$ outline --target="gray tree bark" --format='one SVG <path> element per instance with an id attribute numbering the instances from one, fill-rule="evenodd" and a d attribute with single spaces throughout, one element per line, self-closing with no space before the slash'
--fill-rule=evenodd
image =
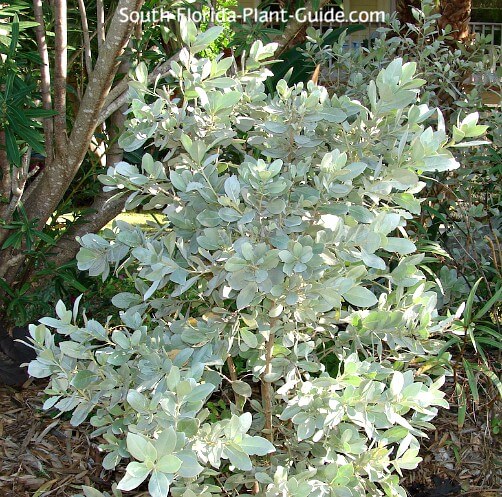
<path id="1" fill-rule="evenodd" d="M 53 88 L 55 117 L 46 119 L 44 123 L 47 153 L 46 167 L 28 187 L 22 190 L 19 198 L 30 220 L 37 220 L 38 228 L 43 228 L 61 200 L 84 159 L 98 124 L 98 120 L 120 65 L 120 58 L 130 38 L 134 27 L 133 22 L 123 20 L 130 12 L 141 10 L 144 0 L 120 0 L 99 49 L 96 64 L 88 80 L 71 132 L 67 135 L 66 112 L 67 45 L 66 0 L 54 0 L 53 4 L 55 19 L 55 55 Z M 26 276 L 23 266 L 25 259 L 20 251 L 3 249 L 0 253 L 0 274 L 8 285 L 19 283 L 19 275 L 22 271 L 24 281 Z M 44 108 L 52 110 L 49 60 L 43 23 L 35 31 L 42 61 L 41 93 Z M 90 219 L 86 231 L 98 230 L 121 209 L 116 201 L 112 201 L 103 194 L 95 200 L 94 207 L 101 211 Z M 14 178 L 10 177 L 8 164 L 4 153 L 0 152 L 0 162 L 2 167 L 1 192 L 8 204 L 13 197 L 12 189 Z M 56 248 L 58 263 L 66 262 L 74 256 L 75 246 L 68 234 L 60 240 L 61 246 Z M 34 14 L 38 22 L 43 21 L 41 0 L 33 0 Z M 117 114 L 111 121 L 116 125 L 121 125 L 122 116 L 118 106 L 104 116 L 108 119 L 116 110 Z M 110 150 L 110 160 L 120 155 L 115 144 Z M 5 214 L 7 208 L 1 207 L 0 213 Z M 6 215 L 3 221 L 10 221 Z M 76 236 L 80 233 L 76 231 L 72 234 Z M 1 236 L 5 238 L 5 229 Z"/>

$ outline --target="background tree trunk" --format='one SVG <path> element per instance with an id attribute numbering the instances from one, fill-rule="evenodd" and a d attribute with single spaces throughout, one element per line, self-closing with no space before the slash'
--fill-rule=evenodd
<path id="1" fill-rule="evenodd" d="M 416 20 L 413 16 L 412 12 L 412 8 L 421 9 L 421 0 L 403 1 L 405 0 L 396 0 L 396 11 L 399 21 L 403 24 L 415 24 Z"/>
<path id="2" fill-rule="evenodd" d="M 454 39 L 463 42 L 468 41 L 470 34 L 469 24 L 471 15 L 472 1 L 470 0 L 440 0 L 440 9 L 441 17 L 438 22 L 440 29 L 445 29 L 447 25 L 451 26 L 453 31 L 451 35 Z"/>
<path id="3" fill-rule="evenodd" d="M 108 120 L 109 164 L 122 158 L 121 150 L 117 150 L 116 136 L 125 121 L 120 108 L 125 98 L 127 84 L 116 84 L 121 89 L 112 101 L 107 99 L 118 71 L 122 56 L 133 32 L 134 24 L 128 20 L 126 14 L 140 10 L 145 0 L 120 0 L 108 24 L 108 30 L 103 24 L 98 52 L 92 73 L 88 77 L 71 129 L 67 129 L 67 115 L 66 94 L 68 73 L 67 56 L 67 0 L 55 0 L 52 4 L 55 22 L 54 57 L 51 61 L 45 38 L 45 27 L 41 0 L 33 0 L 33 15 L 40 24 L 36 29 L 37 44 L 42 63 L 40 88 L 43 98 L 43 108 L 57 111 L 57 116 L 44 119 L 46 154 L 45 169 L 27 186 L 26 182 L 31 152 L 27 153 L 28 167 L 15 168 L 17 174 L 10 174 L 10 165 L 6 159 L 4 151 L 0 151 L 1 180 L 0 185 L 2 200 L 0 211 L 3 223 L 10 224 L 14 210 L 11 205 L 22 206 L 29 222 L 36 221 L 39 230 L 44 230 L 47 221 L 55 211 L 85 158 L 101 117 L 101 122 Z M 111 202 L 107 196 L 101 195 L 95 199 L 93 208 L 100 211 L 78 227 L 78 233 L 71 230 L 59 240 L 54 250 L 57 264 L 62 264 L 74 258 L 76 248 L 74 237 L 82 231 L 97 231 L 120 212 L 124 200 Z M 20 249 L 8 248 L 0 251 L 0 276 L 6 285 L 12 288 L 24 284 L 33 272 L 24 245 Z M 0 231 L 0 244 L 12 233 L 5 229 Z M 8 302 L 4 287 L 1 289 L 0 298 Z M 51 83 L 50 67 L 53 63 L 53 79 Z M 121 99 L 121 105 L 113 105 L 117 98 Z"/>
<path id="4" fill-rule="evenodd" d="M 290 19 L 286 28 L 277 41 L 278 45 L 275 55 L 277 58 L 281 54 L 294 42 L 298 42 L 302 32 L 307 27 L 307 23 L 296 19 Z M 310 12 L 317 12 L 314 8 L 313 3 L 314 2 L 310 1 L 305 4 L 305 9 L 304 14 L 307 19 Z M 319 0 L 319 11 L 328 4 L 330 0 Z"/>

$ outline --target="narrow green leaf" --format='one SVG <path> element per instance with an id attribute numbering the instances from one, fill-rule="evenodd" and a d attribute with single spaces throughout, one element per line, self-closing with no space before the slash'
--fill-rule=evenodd
<path id="1" fill-rule="evenodd" d="M 464 314 L 464 326 L 466 327 L 471 323 L 472 309 L 473 304 L 476 294 L 477 289 L 479 285 L 483 278 L 479 278 L 474 285 L 470 292 L 467 300 L 465 309 Z"/>
<path id="2" fill-rule="evenodd" d="M 490 311 L 495 304 L 499 303 L 502 297 L 502 285 L 495 293 L 484 305 L 476 314 L 474 317 L 474 321 L 477 321 L 483 317 L 486 313 Z M 477 281 L 479 282 L 481 279 Z"/>
<path id="3" fill-rule="evenodd" d="M 13 130 L 8 126 L 5 129 L 5 133 L 6 149 L 7 157 L 9 161 L 19 167 L 21 163 L 21 157 L 20 153 Z"/>
<path id="4" fill-rule="evenodd" d="M 473 370 L 473 366 L 466 359 L 462 359 L 463 363 L 471 393 L 474 402 L 479 404 L 479 394 L 477 386 L 477 381 Z"/>

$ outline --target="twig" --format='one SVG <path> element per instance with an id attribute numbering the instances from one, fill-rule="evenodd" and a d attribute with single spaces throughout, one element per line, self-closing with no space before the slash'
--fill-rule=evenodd
<path id="1" fill-rule="evenodd" d="M 229 370 L 230 378 L 232 382 L 238 380 L 235 364 L 234 364 L 232 356 L 229 355 L 227 358 L 227 365 Z"/>
<path id="2" fill-rule="evenodd" d="M 266 344 L 265 357 L 265 369 L 262 375 L 261 382 L 262 380 L 261 387 L 262 397 L 264 406 L 265 424 L 264 428 L 267 434 L 267 437 L 272 444 L 273 442 L 273 407 L 272 390 L 270 382 L 264 378 L 272 372 L 272 367 L 273 349 L 275 338 L 275 333 L 273 329 L 275 323 L 275 319 L 270 322 L 270 333 Z"/>

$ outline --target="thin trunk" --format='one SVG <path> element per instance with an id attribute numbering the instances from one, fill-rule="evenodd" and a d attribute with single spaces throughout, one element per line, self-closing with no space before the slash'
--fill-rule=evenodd
<path id="1" fill-rule="evenodd" d="M 105 16 L 103 2 L 102 0 L 97 0 L 96 4 L 97 22 L 97 34 L 98 46 L 100 49 L 105 40 Z"/>
<path id="2" fill-rule="evenodd" d="M 92 72 L 92 64 L 91 51 L 90 38 L 88 24 L 87 16 L 85 7 L 84 0 L 78 0 L 79 9 L 80 11 L 82 28 L 83 36 L 83 40 L 84 58 L 87 75 L 89 77 Z"/>
<path id="3" fill-rule="evenodd" d="M 54 107 L 58 112 L 55 139 L 55 155 L 53 163 L 42 171 L 25 192 L 21 200 L 30 219 L 37 219 L 41 229 L 54 211 L 81 165 L 87 152 L 96 128 L 97 120 L 111 87 L 120 63 L 120 58 L 130 38 L 133 27 L 132 23 L 123 21 L 123 16 L 140 9 L 145 0 L 120 0 L 112 18 L 106 38 L 99 51 L 96 63 L 84 94 L 69 137 L 66 139 L 66 34 L 65 30 L 66 10 L 62 0 L 55 0 L 53 5 L 56 17 L 55 33 L 56 57 L 54 75 Z M 0 274 L 3 270 L 7 284 L 12 284 L 19 280 L 21 271 L 26 272 L 27 268 L 22 269 L 24 265 L 24 259 L 9 260 L 8 250 L 0 254 Z M 100 228 L 106 212 L 112 217 L 122 208 L 102 195 L 96 199 L 95 207 L 104 211 L 96 215 L 96 219 L 91 220 L 86 231 Z"/>
<path id="4" fill-rule="evenodd" d="M 0 218 L 5 220 L 5 215 L 10 201 L 11 191 L 11 178 L 10 165 L 5 148 L 5 131 L 0 128 L 0 171 L 1 175 L 0 192 Z"/>
<path id="5" fill-rule="evenodd" d="M 470 29 L 469 24 L 471 15 L 472 1 L 470 0 L 440 0 L 440 9 L 441 17 L 438 22 L 440 29 L 445 29 L 447 25 L 451 25 L 452 31 L 451 35 L 456 41 L 464 42 L 468 40 L 470 36 Z"/>
<path id="6" fill-rule="evenodd" d="M 60 159 L 66 157 L 67 149 L 66 99 L 67 73 L 67 11 L 66 0 L 54 0 L 55 29 L 55 65 L 54 88 L 54 108 L 57 113 L 54 119 L 55 128 L 57 131 L 54 137 L 56 154 Z"/>
<path id="7" fill-rule="evenodd" d="M 117 196 L 117 192 L 113 191 L 111 192 L 102 192 L 94 198 L 93 204 L 89 207 L 93 212 L 91 215 L 87 216 L 84 223 L 80 223 L 69 229 L 59 241 L 54 249 L 54 255 L 50 257 L 51 263 L 58 267 L 75 258 L 80 246 L 76 239 L 77 237 L 81 237 L 87 233 L 93 233 L 97 232 L 105 225 L 116 217 L 123 209 L 128 195 Z M 123 160 L 123 151 L 118 144 L 118 138 L 122 131 L 126 117 L 124 113 L 127 109 L 126 105 L 113 114 L 107 122 L 107 129 L 109 129 L 109 144 L 106 154 L 106 166 L 110 167 Z M 126 73 L 128 64 L 124 63 L 122 68 Z"/>
<path id="8" fill-rule="evenodd" d="M 41 74 L 41 85 L 42 105 L 45 110 L 52 110 L 51 85 L 49 58 L 43 16 L 42 0 L 33 0 L 34 15 L 35 19 L 38 24 L 35 28 L 35 32 L 38 49 L 41 60 L 41 64 L 40 68 Z M 45 167 L 51 167 L 53 156 L 54 123 L 52 117 L 45 118 L 43 122 L 45 143 L 45 152 L 46 156 Z"/>
<path id="9" fill-rule="evenodd" d="M 45 169 L 36 189 L 26 202 L 25 207 L 28 214 L 39 219 L 39 225 L 43 226 L 54 211 L 69 184 L 78 170 L 84 158 L 95 130 L 98 116 L 110 89 L 120 63 L 119 59 L 128 41 L 133 27 L 131 23 L 123 22 L 120 12 L 125 13 L 140 9 L 144 0 L 123 0 L 119 4 L 111 22 L 108 34 L 105 42 L 101 49 L 88 85 L 86 89 L 68 141 L 67 151 L 61 156 L 56 157 L 52 168 Z"/>

